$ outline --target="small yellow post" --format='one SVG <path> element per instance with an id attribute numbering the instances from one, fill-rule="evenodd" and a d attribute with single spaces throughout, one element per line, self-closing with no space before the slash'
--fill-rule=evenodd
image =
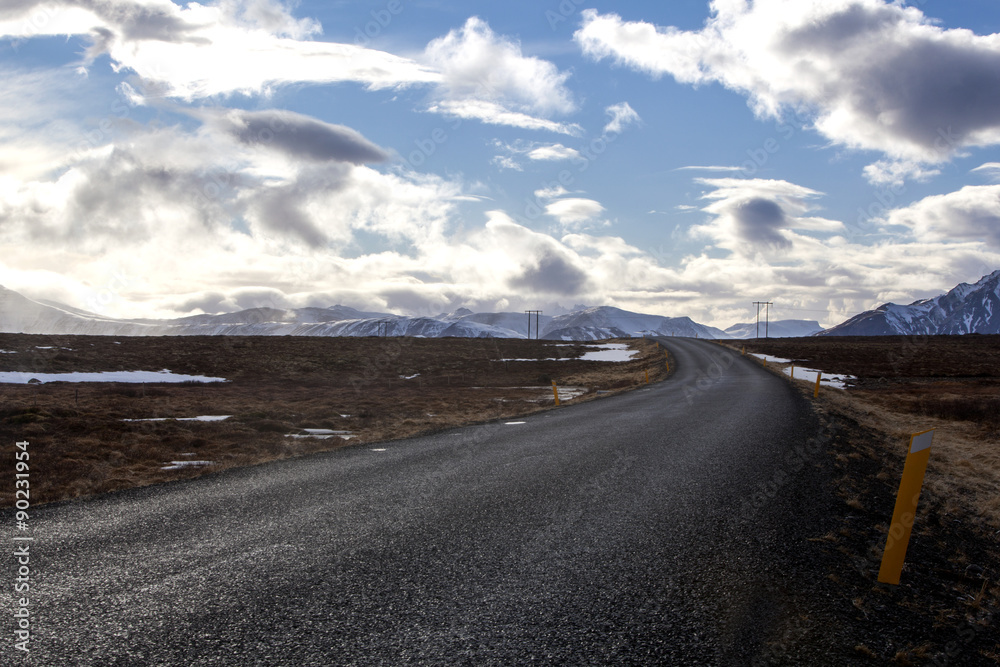
<path id="1" fill-rule="evenodd" d="M 795 367 L 793 364 L 791 367 L 791 379 L 795 380 L 794 379 L 794 375 Z"/>
<path id="2" fill-rule="evenodd" d="M 817 377 L 815 386 L 814 391 L 814 398 L 818 397 L 818 396 L 822 374 L 821 372 L 817 371 Z"/>
<path id="3" fill-rule="evenodd" d="M 666 369 L 669 374 L 670 369 L 669 362 L 669 353 L 665 351 L 665 355 Z"/>
<path id="4" fill-rule="evenodd" d="M 929 430 L 911 436 L 909 450 L 905 463 L 878 577 L 879 582 L 898 585 L 912 528 L 916 515 L 916 510 L 929 458 L 934 430 Z"/>
<path id="5" fill-rule="evenodd" d="M 745 356 L 746 350 L 745 351 L 745 346 L 746 345 L 742 346 L 742 350 L 741 354 L 744 356 Z"/>
<path id="6" fill-rule="evenodd" d="M 649 382 L 649 373 L 648 369 L 646 370 L 645 371 L 645 380 L 648 385 Z"/>
<path id="7" fill-rule="evenodd" d="M 552 388 L 554 396 L 555 404 L 556 406 L 560 406 L 560 402 L 556 383 L 553 379 L 552 384 Z"/>

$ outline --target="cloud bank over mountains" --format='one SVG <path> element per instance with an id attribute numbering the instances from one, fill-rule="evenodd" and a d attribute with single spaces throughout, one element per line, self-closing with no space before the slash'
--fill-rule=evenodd
<path id="1" fill-rule="evenodd" d="M 645 312 L 681 312 L 721 326 L 744 318 L 749 295 L 781 296 L 791 316 L 837 321 L 880 302 L 913 300 L 1000 267 L 1000 167 L 988 161 L 970 173 L 968 186 L 912 201 L 874 202 L 876 215 L 837 220 L 826 213 L 831 196 L 817 178 L 739 177 L 738 167 L 708 161 L 711 177 L 691 173 L 691 201 L 665 202 L 663 208 L 685 207 L 657 245 L 633 238 L 630 224 L 584 176 L 592 165 L 640 138 L 658 114 L 620 98 L 592 102 L 565 56 L 549 58 L 473 15 L 399 55 L 357 43 L 323 42 L 324 26 L 276 0 L 177 4 L 166 0 L 19 0 L 0 7 L 0 34 L 13 44 L 74 35 L 85 46 L 75 61 L 47 69 L 26 64 L 6 71 L 0 97 L 0 282 L 15 290 L 108 314 L 168 317 L 259 306 L 296 308 L 340 302 L 362 309 L 428 314 L 464 307 L 492 310 L 602 303 Z M 806 117 L 810 129 L 832 146 L 873 155 L 865 176 L 882 187 L 932 179 L 952 160 L 973 148 L 1000 144 L 1000 36 L 939 27 L 918 9 L 881 0 L 718 2 L 704 28 L 689 31 L 588 9 L 578 16 L 570 47 L 582 66 L 638 71 L 650 84 L 719 85 L 742 95 L 758 118 Z M 407 105 L 434 127 L 392 145 L 372 138 L 371 131 L 276 106 L 296 87 L 351 85 L 363 94 L 386 94 L 386 104 Z M 492 177 L 418 165 L 410 158 L 416 141 L 445 147 L 456 123 L 475 123 L 513 133 L 481 147 Z M 553 170 L 547 179 L 500 181 L 541 163 Z M 494 201 L 534 201 L 537 217 Z M 114 74 L 114 95 L 97 98 L 93 91 Z M 681 169 L 664 150 L 663 171 Z"/>

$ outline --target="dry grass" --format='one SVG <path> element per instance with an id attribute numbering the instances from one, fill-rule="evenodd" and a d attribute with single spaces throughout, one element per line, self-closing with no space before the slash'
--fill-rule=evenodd
<path id="1" fill-rule="evenodd" d="M 821 389 L 818 405 L 825 411 L 850 417 L 866 429 L 883 435 L 879 442 L 858 444 L 870 457 L 892 463 L 900 470 L 911 434 L 934 428 L 934 443 L 924 490 L 944 508 L 977 516 L 993 526 L 1000 527 L 1000 336 L 972 336 L 926 337 L 818 337 L 802 339 L 776 339 L 747 342 L 747 351 L 771 354 L 829 372 L 851 374 L 859 378 L 848 391 Z M 811 396 L 812 383 L 796 382 L 802 390 Z M 878 473 L 887 479 L 898 478 L 896 474 Z M 769 364 L 776 369 L 787 364 Z"/>
<path id="2" fill-rule="evenodd" d="M 662 352 L 653 343 L 640 340 L 626 341 L 642 353 L 631 362 L 551 361 L 555 357 L 580 357 L 585 347 L 545 341 L 477 339 L 321 338 L 281 337 L 178 337 L 132 338 L 2 335 L 0 349 L 16 351 L 0 356 L 1 370 L 48 372 L 169 369 L 175 372 L 225 377 L 231 382 L 210 384 L 47 383 L 40 385 L 0 385 L 0 439 L 6 443 L 29 440 L 32 504 L 36 504 L 196 476 L 235 466 L 243 466 L 361 443 L 369 443 L 436 431 L 452 426 L 513 417 L 553 407 L 551 382 L 586 389 L 579 401 L 631 388 L 645 381 L 646 368 L 654 382 L 666 376 Z M 347 431 L 355 436 L 351 440 L 286 437 L 309 428 Z M 170 461 L 212 461 L 210 466 L 162 470 Z M 179 421 L 172 419 L 202 415 L 233 415 L 221 422 Z M 0 468 L 13 479 L 13 455 L 0 460 Z M 11 505 L 14 497 L 9 487 L 0 491 L 0 505 Z M 166 421 L 122 421 L 166 417 Z"/>

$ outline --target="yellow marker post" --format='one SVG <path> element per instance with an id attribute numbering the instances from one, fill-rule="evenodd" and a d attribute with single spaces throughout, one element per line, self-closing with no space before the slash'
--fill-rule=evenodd
<path id="1" fill-rule="evenodd" d="M 792 364 L 791 369 L 790 377 L 794 380 L 794 376 L 795 366 L 793 365 Z"/>
<path id="2" fill-rule="evenodd" d="M 666 369 L 668 373 L 670 371 L 669 360 L 669 353 L 665 351 L 665 357 Z"/>
<path id="3" fill-rule="evenodd" d="M 556 407 L 560 405 L 560 402 L 556 383 L 555 381 L 552 381 L 552 388 L 554 396 L 555 403 Z"/>
<path id="4" fill-rule="evenodd" d="M 649 382 L 649 373 L 648 369 L 646 370 L 645 371 L 645 380 L 648 385 Z"/>
<path id="5" fill-rule="evenodd" d="M 822 374 L 821 372 L 817 371 L 817 377 L 815 386 L 814 391 L 814 398 L 818 397 L 818 396 Z"/>
<path id="6" fill-rule="evenodd" d="M 742 350 L 741 354 L 745 356 L 746 351 L 745 348 L 745 344 L 742 348 Z"/>
<path id="7" fill-rule="evenodd" d="M 917 506 L 929 458 L 934 430 L 929 430 L 911 436 L 909 451 L 905 463 L 878 577 L 879 582 L 898 585 L 912 528 L 916 515 Z"/>

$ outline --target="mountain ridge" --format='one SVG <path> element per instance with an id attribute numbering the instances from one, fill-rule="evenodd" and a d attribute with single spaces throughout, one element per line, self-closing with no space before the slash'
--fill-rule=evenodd
<path id="1" fill-rule="evenodd" d="M 201 314 L 166 320 L 114 319 L 51 301 L 34 301 L 0 285 L 0 332 L 12 333 L 108 335 L 129 336 L 154 335 L 229 335 L 388 336 L 528 338 L 528 317 L 523 313 L 475 313 L 465 308 L 433 317 L 421 317 L 362 311 L 342 305 L 288 309 L 262 307 L 222 314 Z M 634 313 L 613 307 L 600 306 L 557 316 L 541 316 L 536 320 L 541 332 L 535 332 L 535 318 L 531 320 L 531 337 L 561 340 L 591 340 L 648 335 L 672 335 L 708 338 L 729 338 L 722 330 L 697 323 L 686 317 L 671 317 Z"/>
<path id="2" fill-rule="evenodd" d="M 818 335 L 830 336 L 843 335 L 942 335 L 995 334 L 1000 333 L 1000 269 L 984 276 L 974 284 L 961 283 L 947 292 L 932 298 L 918 300 L 906 305 L 886 303 L 874 309 L 860 313 L 840 324 L 825 330 Z"/>

